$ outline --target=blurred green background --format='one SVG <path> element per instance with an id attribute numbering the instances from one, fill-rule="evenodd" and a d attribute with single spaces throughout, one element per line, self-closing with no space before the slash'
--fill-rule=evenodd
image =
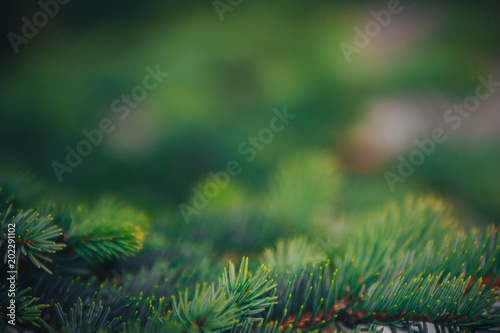
<path id="1" fill-rule="evenodd" d="M 387 9 L 387 2 L 306 1 L 245 1 L 224 13 L 222 22 L 211 1 L 183 2 L 72 1 L 60 6 L 58 14 L 15 53 L 7 37 L 2 39 L 0 88 L 0 175 L 3 186 L 21 190 L 32 177 L 35 181 L 23 195 L 62 201 L 91 200 L 104 194 L 115 196 L 153 214 L 178 214 L 178 204 L 190 202 L 193 188 L 207 177 L 208 173 L 223 170 L 229 160 L 240 160 L 243 171 L 231 181 L 232 188 L 217 204 L 236 207 L 245 203 L 248 197 L 259 197 L 273 181 L 275 172 L 287 164 L 304 165 L 305 171 L 290 176 L 303 200 L 314 200 L 315 190 L 301 187 L 322 173 L 323 157 L 331 158 L 343 181 L 335 199 L 338 214 L 372 210 L 392 199 L 398 200 L 409 194 L 436 193 L 455 203 L 459 215 L 485 223 L 498 222 L 500 217 L 500 92 L 493 94 L 456 132 L 442 123 L 442 115 L 452 103 L 460 103 L 475 91 L 479 76 L 500 78 L 500 33 L 497 7 L 465 2 L 401 2 L 403 10 L 348 63 L 339 47 L 342 42 L 353 44 L 355 29 L 374 19 L 369 12 Z M 384 175 L 386 171 L 396 172 L 399 164 L 398 156 L 409 156 L 415 140 L 428 138 L 433 127 L 446 127 L 449 137 L 392 193 Z M 60 183 L 51 165 L 53 161 L 65 162 L 67 144 L 74 148 L 83 139 L 82 130 L 97 128 L 102 118 L 111 118 L 117 127 Z M 111 102 L 143 82 L 147 66 L 158 66 L 170 75 L 121 121 L 111 110 Z M 273 108 L 284 109 L 297 117 L 248 164 L 238 150 L 239 144 L 269 125 Z M 41 7 L 34 1 L 21 1 L 3 5 L 2 31 L 21 34 L 23 15 L 30 19 Z M 255 207 L 266 205 L 256 200 Z"/>

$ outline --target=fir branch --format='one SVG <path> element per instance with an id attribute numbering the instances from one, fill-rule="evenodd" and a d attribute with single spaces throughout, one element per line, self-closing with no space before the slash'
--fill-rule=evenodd
<path id="1" fill-rule="evenodd" d="M 188 289 L 183 293 L 179 293 L 179 300 L 173 298 L 173 310 L 178 321 L 188 330 L 195 329 L 205 332 L 216 332 L 223 331 L 231 327 L 237 320 L 237 308 L 232 297 L 228 297 L 224 294 L 222 289 L 216 289 L 214 285 L 209 285 L 205 283 L 201 286 L 197 285 L 191 300 L 188 297 Z"/>
<path id="2" fill-rule="evenodd" d="M 489 313 L 498 298 L 496 290 L 492 289 L 486 290 L 480 278 L 468 289 L 471 278 L 455 277 L 451 278 L 449 274 L 443 278 L 442 274 L 412 277 L 403 272 L 395 279 L 391 278 L 391 274 L 381 277 L 381 281 L 374 284 L 367 289 L 359 308 L 360 321 L 373 320 L 383 323 L 406 322 L 415 322 L 422 321 L 451 326 L 495 326 L 499 321 L 500 317 Z M 386 285 L 383 281 L 390 281 Z"/>
<path id="3" fill-rule="evenodd" d="M 38 212 L 30 210 L 24 212 L 20 211 L 15 215 L 11 215 L 11 206 L 3 213 L 3 218 L 1 222 L 2 236 L 0 246 L 2 246 L 8 242 L 7 228 L 9 224 L 15 224 L 16 266 L 21 256 L 28 257 L 31 262 L 38 268 L 40 268 L 51 274 L 51 270 L 42 261 L 53 262 L 51 256 L 62 249 L 67 245 L 60 243 L 56 243 L 55 240 L 61 237 L 62 233 L 62 229 L 52 223 L 52 218 L 50 215 L 46 216 L 40 216 Z M 4 262 L 7 263 L 7 251 L 5 251 Z"/>
<path id="4" fill-rule="evenodd" d="M 121 318 L 109 318 L 110 310 L 109 308 L 104 308 L 99 301 L 99 303 L 93 302 L 85 305 L 79 297 L 77 301 L 69 311 L 69 313 L 65 313 L 59 303 L 55 305 L 55 307 L 61 326 L 62 332 L 80 333 L 97 332 L 110 332 Z M 45 323 L 44 327 L 51 332 L 54 333 L 60 332 Z"/>
<path id="5" fill-rule="evenodd" d="M 274 302 L 275 298 L 268 296 L 270 290 L 275 287 L 274 281 L 269 278 L 269 271 L 263 264 L 254 277 L 248 271 L 248 258 L 243 258 L 240 265 L 240 269 L 236 275 L 235 268 L 231 262 L 228 269 L 224 268 L 224 273 L 219 280 L 219 287 L 223 289 L 225 293 L 231 297 L 237 307 L 237 311 L 236 315 L 239 319 L 238 320 L 256 321 L 261 320 L 252 316 L 260 313 L 268 308 Z"/>
<path id="6" fill-rule="evenodd" d="M 27 294 L 32 288 L 26 288 L 15 293 L 15 322 L 18 323 L 32 325 L 36 327 L 40 327 L 42 310 L 50 305 L 38 303 L 40 299 Z M 11 304 L 9 300 L 13 299 L 9 296 L 9 289 L 5 284 L 0 284 L 0 314 L 2 318 L 0 322 L 0 328 L 5 328 L 6 326 L 4 321 L 8 319 L 7 315 L 11 311 L 6 307 Z"/>
<path id="7" fill-rule="evenodd" d="M 165 316 L 157 318 L 150 318 L 144 323 L 142 323 L 138 320 L 130 320 L 123 324 L 123 329 L 122 333 L 182 333 L 187 332 L 176 320 L 172 312 L 168 312 Z"/>
<path id="8" fill-rule="evenodd" d="M 275 285 L 269 277 L 269 271 L 263 265 L 253 277 L 248 270 L 248 259 L 243 258 L 237 275 L 233 264 L 229 263 L 229 269 L 225 269 L 223 274 L 219 281 L 217 286 L 205 284 L 196 286 L 194 294 L 190 301 L 187 290 L 183 293 L 179 293 L 179 299 L 173 297 L 173 311 L 180 323 L 187 329 L 197 328 L 204 332 L 221 331 L 227 330 L 235 324 L 246 322 L 255 322 L 262 319 L 254 316 L 261 313 L 274 303 L 275 297 L 269 294 Z"/>
<path id="9" fill-rule="evenodd" d="M 362 282 L 364 278 L 378 273 L 385 267 L 392 264 L 402 255 L 414 250 L 421 250 L 422 244 L 426 244 L 440 237 L 451 234 L 456 228 L 456 223 L 451 216 L 450 208 L 441 201 L 433 197 L 425 197 L 416 199 L 409 196 L 403 205 L 393 203 L 389 205 L 380 213 L 361 223 L 352 223 L 347 232 L 343 236 L 346 240 L 340 248 L 329 251 L 329 255 L 336 263 L 341 263 L 344 267 L 350 259 L 354 261 L 351 270 L 353 287 L 357 285 L 357 281 Z"/>
<path id="10" fill-rule="evenodd" d="M 276 272 L 275 280 L 279 282 L 274 294 L 278 297 L 278 304 L 272 307 L 263 321 L 261 325 L 266 326 L 272 322 L 276 323 L 277 327 L 291 327 L 294 329 L 313 330 L 326 326 L 333 321 L 340 315 L 349 309 L 355 299 L 353 296 L 355 291 L 350 291 L 341 277 L 337 276 L 337 270 L 332 272 L 329 260 L 309 265 L 298 275 L 285 270 Z"/>
<path id="11" fill-rule="evenodd" d="M 68 232 L 68 245 L 75 249 L 75 251 L 91 264 L 100 263 L 111 259 L 122 258 L 134 255 L 142 249 L 145 236 L 144 228 L 147 226 L 147 218 L 141 213 L 131 208 L 119 204 L 112 200 L 104 198 L 97 205 L 90 209 L 86 209 L 80 206 L 74 211 L 73 222 Z"/>

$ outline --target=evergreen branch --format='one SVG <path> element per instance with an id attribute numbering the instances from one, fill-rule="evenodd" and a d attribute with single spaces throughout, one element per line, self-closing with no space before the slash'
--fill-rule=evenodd
<path id="1" fill-rule="evenodd" d="M 495 227 L 491 226 L 482 232 L 476 228 L 469 233 L 461 232 L 454 238 L 445 236 L 444 241 L 439 243 L 429 242 L 426 247 L 415 256 L 411 263 L 412 269 L 415 274 L 423 273 L 422 274 L 439 272 L 448 273 L 452 276 L 458 276 L 462 274 L 471 277 L 471 283 L 475 282 L 478 278 L 483 278 L 483 284 L 487 285 L 491 287 L 495 285 L 500 277 L 500 272 L 498 264 L 500 260 L 500 238 Z"/>
<path id="2" fill-rule="evenodd" d="M 110 332 L 121 318 L 115 318 L 109 320 L 110 308 L 104 308 L 99 301 L 99 303 L 94 302 L 84 305 L 80 297 L 69 311 L 69 313 L 65 313 L 59 302 L 55 306 L 57 315 L 61 324 L 61 328 L 63 332 L 79 333 L 98 332 Z M 59 332 L 45 323 L 45 328 L 54 333 Z"/>
<path id="3" fill-rule="evenodd" d="M 223 293 L 223 289 L 216 289 L 214 285 L 203 284 L 203 287 L 198 284 L 195 288 L 195 291 L 191 301 L 188 298 L 188 289 L 183 293 L 179 293 L 179 301 L 173 295 L 173 310 L 177 319 L 187 330 L 196 329 L 205 332 L 214 332 L 223 331 L 231 327 L 233 323 L 237 321 L 237 308 L 232 297 L 228 297 Z"/>
<path id="4" fill-rule="evenodd" d="M 432 197 L 427 197 L 416 199 L 412 197 L 408 197 L 404 205 L 390 204 L 377 216 L 361 223 L 352 223 L 344 237 L 347 241 L 341 248 L 329 251 L 329 257 L 334 259 L 335 264 L 342 262 L 342 266 L 346 266 L 348 260 L 353 260 L 351 275 L 351 288 L 362 282 L 364 278 L 379 273 L 384 267 L 392 265 L 400 256 L 412 251 L 421 250 L 422 246 L 434 240 L 441 235 L 449 235 L 451 231 L 456 229 L 456 224 L 450 213 L 450 209 L 441 201 Z M 437 239 L 438 243 L 442 240 Z"/>
<path id="5" fill-rule="evenodd" d="M 102 199 L 96 206 L 87 210 L 79 206 L 74 213 L 73 222 L 68 232 L 68 244 L 80 255 L 91 264 L 103 262 L 111 259 L 124 258 L 133 255 L 142 249 L 145 237 L 146 217 L 133 209 L 120 205 L 113 201 L 108 199 Z"/>
<path id="6" fill-rule="evenodd" d="M 197 284 L 192 300 L 188 300 L 188 291 L 179 294 L 179 301 L 174 296 L 173 303 L 174 314 L 186 329 L 197 328 L 205 332 L 222 331 L 230 328 L 234 323 L 253 322 L 261 321 L 261 317 L 255 317 L 264 311 L 274 303 L 275 297 L 269 295 L 274 287 L 273 280 L 269 278 L 269 271 L 262 265 L 254 277 L 248 272 L 248 258 L 243 258 L 237 275 L 234 266 L 231 262 L 228 269 L 224 269 L 224 273 L 218 282 L 218 286 L 205 284 L 201 287 Z"/>
<path id="7" fill-rule="evenodd" d="M 15 245 L 17 245 L 16 252 L 16 266 L 22 254 L 29 259 L 37 268 L 41 268 L 50 274 L 53 272 L 41 261 L 54 262 L 50 256 L 63 249 L 66 245 L 61 243 L 56 243 L 54 240 L 62 236 L 62 229 L 52 224 L 52 216 L 40 216 L 38 212 L 30 210 L 25 212 L 21 211 L 14 216 L 10 216 L 11 206 L 3 213 L 3 218 L 1 222 L 2 230 L 2 236 L 0 244 L 9 243 L 7 229 L 9 224 L 15 224 Z M 5 251 L 4 262 L 7 263 L 7 251 Z M 9 217 L 12 218 L 7 221 Z"/>
<path id="8" fill-rule="evenodd" d="M 284 326 L 278 326 L 276 322 L 273 322 L 266 325 L 259 324 L 256 328 L 252 323 L 246 323 L 240 326 L 235 326 L 231 329 L 230 333 L 282 333 L 300 333 L 304 332 L 319 333 L 324 330 L 316 329 L 311 331 L 307 330 L 297 329 L 292 326 L 294 325 Z M 338 330 L 328 329 L 327 332 L 336 333 L 382 333 L 384 329 L 378 329 L 373 323 L 371 326 L 365 327 L 361 325 L 357 327 L 353 330 Z"/>
<path id="9" fill-rule="evenodd" d="M 272 288 L 274 288 L 273 280 L 269 280 L 269 271 L 263 264 L 254 277 L 248 271 L 248 258 L 243 258 L 237 275 L 235 272 L 235 266 L 230 262 L 228 271 L 225 267 L 223 276 L 219 280 L 219 285 L 229 296 L 233 298 L 238 309 L 236 314 L 238 318 L 245 319 L 251 322 L 261 320 L 251 317 L 255 314 L 262 312 L 272 304 L 275 298 L 266 296 Z"/>
<path id="10" fill-rule="evenodd" d="M 168 312 L 165 316 L 158 318 L 152 318 L 148 319 L 145 323 L 141 323 L 138 319 L 137 321 L 131 320 L 123 324 L 123 329 L 122 333 L 182 333 L 187 332 L 176 320 L 172 312 Z"/>
<path id="11" fill-rule="evenodd" d="M 14 300 L 15 300 L 15 322 L 17 323 L 33 325 L 33 326 L 40 327 L 39 323 L 41 322 L 41 310 L 49 306 L 46 304 L 39 304 L 39 298 L 33 297 L 27 294 L 32 288 L 27 288 L 16 292 Z M 2 318 L 0 324 L 0 328 L 5 328 L 7 324 L 3 321 L 10 319 L 7 315 L 12 312 L 7 308 L 10 306 L 12 297 L 9 294 L 9 289 L 5 284 L 0 284 L 0 314 Z"/>
<path id="12" fill-rule="evenodd" d="M 440 274 L 424 276 L 420 275 L 414 278 L 402 272 L 396 279 L 392 279 L 390 272 L 379 281 L 367 289 L 359 307 L 360 321 L 373 320 L 383 323 L 422 321 L 451 326 L 493 326 L 497 324 L 500 317 L 488 313 L 498 299 L 497 291 L 493 289 L 486 290 L 480 278 L 468 289 L 470 278 L 455 277 L 451 278 L 449 274 L 444 277 Z M 390 281 L 387 285 L 383 281 Z"/>
<path id="13" fill-rule="evenodd" d="M 311 330 L 317 329 L 326 326 L 333 321 L 340 315 L 349 309 L 355 299 L 352 292 L 350 292 L 343 280 L 337 276 L 337 269 L 332 273 L 329 260 L 308 266 L 299 274 L 290 274 L 290 271 L 280 271 L 276 273 L 275 280 L 279 282 L 274 294 L 278 297 L 278 304 L 270 309 L 269 313 L 263 321 L 262 326 L 266 327 L 270 323 L 274 322 L 279 327 L 290 327 L 294 329 Z"/>

